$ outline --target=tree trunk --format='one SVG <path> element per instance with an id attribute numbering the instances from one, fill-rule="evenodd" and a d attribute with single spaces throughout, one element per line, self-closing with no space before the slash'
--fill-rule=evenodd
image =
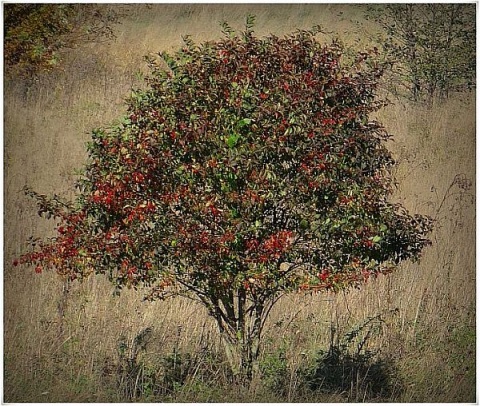
<path id="1" fill-rule="evenodd" d="M 255 377 L 257 377 L 259 372 L 259 365 L 258 358 L 260 337 L 251 337 L 249 341 L 235 340 L 233 343 L 230 336 L 224 334 L 222 337 L 222 341 L 228 361 L 232 371 L 235 383 L 245 386 L 250 386 Z"/>
<path id="2" fill-rule="evenodd" d="M 264 314 L 264 306 L 261 304 L 254 304 L 248 303 L 249 307 L 247 308 L 246 296 L 244 291 L 240 290 L 233 295 L 234 303 L 225 303 L 221 299 L 215 307 L 215 315 L 226 357 L 232 372 L 235 382 L 241 385 L 250 387 L 252 382 L 259 372 L 258 358 L 260 345 L 261 332 L 263 324 Z"/>

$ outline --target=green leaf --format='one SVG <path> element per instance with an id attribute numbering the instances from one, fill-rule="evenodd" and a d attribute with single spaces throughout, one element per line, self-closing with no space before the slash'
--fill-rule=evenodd
<path id="1" fill-rule="evenodd" d="M 378 236 L 374 236 L 372 239 L 372 241 L 373 243 L 377 243 L 381 241 L 382 239 L 382 237 L 377 235 Z"/>
<path id="2" fill-rule="evenodd" d="M 240 135 L 238 134 L 233 134 L 229 137 L 228 137 L 227 141 L 226 141 L 229 148 L 234 148 L 237 143 L 240 137 Z"/>
<path id="3" fill-rule="evenodd" d="M 245 118 L 241 120 L 238 123 L 239 127 L 241 128 L 251 124 L 253 120 L 249 118 Z"/>

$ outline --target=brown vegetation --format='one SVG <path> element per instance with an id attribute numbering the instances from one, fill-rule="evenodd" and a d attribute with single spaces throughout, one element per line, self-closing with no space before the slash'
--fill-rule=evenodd
<path id="1" fill-rule="evenodd" d="M 395 198 L 411 210 L 437 218 L 433 241 L 420 263 L 404 265 L 399 273 L 376 279 L 360 290 L 338 295 L 293 295 L 282 298 L 272 312 L 261 357 L 265 379 L 254 394 L 229 387 L 218 339 L 202 308 L 181 298 L 152 304 L 141 302 L 142 292 L 126 291 L 119 297 L 111 296 L 112 288 L 102 278 L 91 278 L 87 283 L 67 286 L 53 274 L 36 275 L 32 269 L 12 268 L 12 261 L 25 249 L 28 236 L 50 236 L 55 222 L 39 219 L 34 204 L 21 192 L 25 183 L 40 193 L 72 196 L 76 169 L 86 160 L 84 145 L 92 128 L 109 124 L 123 112 L 123 101 L 131 87 L 142 86 L 142 77 L 146 70 L 142 58 L 144 54 L 177 48 L 183 34 L 191 34 L 196 43 L 222 35 L 217 21 L 227 20 L 237 29 L 248 12 L 257 15 L 256 35 L 285 33 L 319 24 L 359 49 L 369 41 L 351 20 L 362 20 L 363 7 L 348 5 L 195 5 L 132 6 L 118 29 L 116 42 L 86 46 L 67 52 L 63 71 L 37 77 L 35 82 L 9 81 L 5 82 L 4 113 L 4 190 L 5 194 L 4 247 L 4 400 L 8 402 L 69 402 L 138 400 L 143 401 L 313 401 L 318 402 L 375 400 L 413 402 L 473 402 L 475 398 L 475 104 L 473 94 L 459 94 L 430 108 L 397 100 L 380 113 L 380 119 L 395 137 L 390 146 L 398 162 L 396 173 L 399 184 Z M 322 371 L 339 378 L 330 383 Z"/>

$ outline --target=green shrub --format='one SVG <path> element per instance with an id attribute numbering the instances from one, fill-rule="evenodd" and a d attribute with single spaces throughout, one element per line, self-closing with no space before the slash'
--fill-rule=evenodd
<path id="1" fill-rule="evenodd" d="M 29 76 L 41 70 L 50 70 L 58 65 L 60 57 L 60 51 L 69 47 L 74 47 L 85 42 L 104 40 L 113 38 L 112 25 L 118 22 L 118 14 L 101 5 L 89 4 L 31 4 L 23 3 L 15 4 L 4 4 L 4 60 L 7 74 L 15 73 Z"/>

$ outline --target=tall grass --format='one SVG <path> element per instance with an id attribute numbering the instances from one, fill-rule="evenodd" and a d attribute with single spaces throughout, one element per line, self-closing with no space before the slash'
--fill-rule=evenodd
<path id="1" fill-rule="evenodd" d="M 459 95 L 430 109 L 398 100 L 379 113 L 379 118 L 396 138 L 389 144 L 397 160 L 396 176 L 399 183 L 393 198 L 413 211 L 431 215 L 437 220 L 432 243 L 419 263 L 406 263 L 398 273 L 374 280 L 362 289 L 336 295 L 289 295 L 282 298 L 273 310 L 265 333 L 261 365 L 265 377 L 253 394 L 231 386 L 215 329 L 202 307 L 181 298 L 155 303 L 141 302 L 142 292 L 127 291 L 117 298 L 108 283 L 97 276 L 82 284 L 67 285 L 52 274 L 37 275 L 30 269 L 12 268 L 11 261 L 25 249 L 28 236 L 50 236 L 55 222 L 38 219 L 34 205 L 20 192 L 25 183 L 41 193 L 72 196 L 75 171 L 86 159 L 84 145 L 92 128 L 109 124 L 123 112 L 123 101 L 132 87 L 142 86 L 142 77 L 146 71 L 141 58 L 148 53 L 174 49 L 181 43 L 181 34 L 191 34 L 196 42 L 220 37 L 219 20 L 228 20 L 235 29 L 249 12 L 257 15 L 256 34 L 280 34 L 318 24 L 338 34 L 346 42 L 361 47 L 369 41 L 359 35 L 353 20 L 361 20 L 363 6 L 314 4 L 304 5 L 192 5 L 129 6 L 114 43 L 88 46 L 66 52 L 64 70 L 40 77 L 34 82 L 6 82 L 4 104 L 4 210 L 4 400 L 10 402 L 85 402 L 138 400 L 151 401 L 361 401 L 365 400 L 406 401 L 473 402 L 475 398 L 475 105 L 474 95 Z M 339 379 L 328 382 L 325 372 Z"/>

